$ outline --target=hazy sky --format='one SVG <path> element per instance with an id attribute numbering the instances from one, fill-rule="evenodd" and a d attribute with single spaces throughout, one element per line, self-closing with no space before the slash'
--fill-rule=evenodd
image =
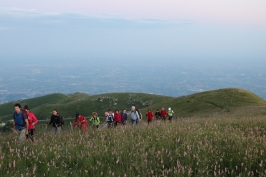
<path id="1" fill-rule="evenodd" d="M 156 58 L 161 59 L 167 58 L 174 59 L 226 59 L 265 60 L 266 54 L 266 0 L 201 0 L 197 1 L 188 0 L 184 1 L 178 0 L 103 0 L 96 1 L 86 0 L 47 0 L 43 1 L 29 0 L 0 0 L 0 60 L 9 59 L 23 60 L 32 59 L 68 59 L 72 58 L 85 59 L 99 58 L 112 59 Z"/>

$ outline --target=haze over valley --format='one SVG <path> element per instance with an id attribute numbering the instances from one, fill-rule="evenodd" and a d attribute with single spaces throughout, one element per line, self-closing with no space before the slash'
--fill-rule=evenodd
<path id="1" fill-rule="evenodd" d="M 176 97 L 204 91 L 225 88 L 242 88 L 253 92 L 264 99 L 266 98 L 266 62 L 236 62 L 225 61 L 217 62 L 207 61 L 203 62 L 178 60 L 174 61 L 168 60 L 149 60 L 146 62 L 139 60 L 128 60 L 91 60 L 81 61 L 77 60 L 57 61 L 51 61 L 44 64 L 38 61 L 18 63 L 10 62 L 5 62 L 5 64 L 0 66 L 1 73 L 0 78 L 0 103 L 2 103 L 54 93 L 62 93 L 66 94 L 78 92 L 84 92 L 92 95 L 104 93 L 117 92 L 136 92 L 157 94 Z M 11 69 L 16 67 L 16 70 Z"/>

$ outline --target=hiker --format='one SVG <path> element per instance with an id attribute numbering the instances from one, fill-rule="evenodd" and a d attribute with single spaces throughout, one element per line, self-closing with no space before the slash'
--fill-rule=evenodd
<path id="1" fill-rule="evenodd" d="M 61 130 L 61 118 L 62 118 L 60 114 L 59 114 L 57 109 L 54 109 L 52 113 L 52 115 L 50 119 L 50 122 L 46 125 L 49 126 L 52 124 L 53 128 L 53 131 L 54 135 L 60 134 Z"/>
<path id="2" fill-rule="evenodd" d="M 153 112 L 149 109 L 148 108 L 148 113 L 147 111 L 146 116 L 148 121 L 148 125 L 151 123 L 154 117 L 154 116 Z"/>
<path id="3" fill-rule="evenodd" d="M 122 119 L 122 124 L 125 125 L 126 125 L 127 121 L 127 112 L 128 111 L 124 110 L 121 115 Z"/>
<path id="4" fill-rule="evenodd" d="M 90 117 L 90 122 L 92 122 L 92 126 L 94 127 L 95 126 L 97 128 L 99 128 L 100 122 L 100 118 L 99 118 L 97 113 L 95 112 L 93 112 L 92 115 L 91 119 Z"/>
<path id="5" fill-rule="evenodd" d="M 161 116 L 164 121 L 165 121 L 167 117 L 167 113 L 165 109 L 163 107 L 161 110 Z"/>
<path id="6" fill-rule="evenodd" d="M 19 136 L 19 142 L 21 143 L 26 141 L 26 138 L 28 134 L 29 128 L 29 123 L 27 115 L 21 110 L 21 105 L 19 104 L 15 104 L 14 109 L 15 111 L 13 115 L 14 122 L 13 120 L 13 125 L 14 131 L 13 129 L 14 134 L 18 134 Z"/>
<path id="7" fill-rule="evenodd" d="M 158 108 L 157 111 L 155 113 L 156 120 L 160 120 L 161 118 L 161 113 Z"/>
<path id="8" fill-rule="evenodd" d="M 114 112 L 110 109 L 108 109 L 108 114 L 112 116 L 114 119 Z"/>
<path id="9" fill-rule="evenodd" d="M 132 124 L 133 128 L 137 123 L 137 120 L 141 119 L 140 118 L 140 117 L 137 111 L 136 110 L 135 106 L 132 106 L 131 109 L 130 117 L 131 117 Z"/>
<path id="10" fill-rule="evenodd" d="M 167 115 L 168 113 L 168 118 L 171 123 L 174 113 L 174 111 L 169 107 L 168 111 Z"/>
<path id="11" fill-rule="evenodd" d="M 106 124 L 107 122 L 109 129 L 112 125 L 114 120 L 112 114 L 110 114 L 107 112 L 105 112 L 105 116 Z"/>
<path id="12" fill-rule="evenodd" d="M 73 128 L 80 128 L 81 122 L 80 124 L 79 118 L 80 117 L 76 116 L 75 117 L 73 125 Z"/>
<path id="13" fill-rule="evenodd" d="M 86 118 L 78 113 L 76 113 L 76 116 L 75 121 L 73 125 L 73 127 L 77 127 L 82 130 L 84 131 L 87 130 L 88 126 L 88 122 Z"/>
<path id="14" fill-rule="evenodd" d="M 30 113 L 29 108 L 26 104 L 24 107 L 24 111 L 26 114 L 28 118 L 29 126 L 29 133 L 27 137 L 28 139 L 29 137 L 32 141 L 33 142 L 34 142 L 35 126 L 38 122 L 38 120 L 35 115 L 31 112 Z"/>
<path id="15" fill-rule="evenodd" d="M 114 119 L 115 120 L 114 125 L 117 126 L 117 125 L 122 123 L 121 113 L 120 115 L 119 110 L 115 110 Z"/>

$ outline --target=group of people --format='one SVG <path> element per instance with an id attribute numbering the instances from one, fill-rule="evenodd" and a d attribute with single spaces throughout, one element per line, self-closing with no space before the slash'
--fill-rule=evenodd
<path id="1" fill-rule="evenodd" d="M 31 139 L 31 141 L 34 141 L 35 126 L 38 122 L 38 120 L 35 115 L 31 112 L 29 111 L 29 107 L 26 105 L 25 104 L 23 111 L 20 104 L 16 104 L 14 107 L 15 111 L 13 115 L 13 120 L 14 118 L 13 125 L 13 130 L 14 134 L 18 134 L 19 136 L 19 141 L 22 142 L 27 140 L 25 139 Z"/>
<path id="2" fill-rule="evenodd" d="M 34 141 L 35 126 L 38 122 L 38 120 L 34 114 L 29 111 L 29 106 L 25 105 L 23 110 L 20 104 L 16 104 L 14 107 L 15 111 L 13 117 L 14 121 L 13 122 L 14 133 L 19 134 L 19 141 L 23 142 L 27 139 Z M 104 126 L 110 127 L 119 125 L 126 125 L 128 118 L 128 114 L 126 110 L 120 111 L 116 109 L 114 113 L 110 108 L 108 111 L 104 113 L 105 117 L 105 122 Z M 77 113 L 73 123 L 72 127 L 83 130 L 87 130 L 89 122 L 91 122 L 92 126 L 96 128 L 99 128 L 101 121 L 97 113 L 93 112 L 92 117 L 88 120 L 84 116 Z M 154 119 L 159 120 L 161 119 L 165 121 L 168 118 L 171 122 L 174 115 L 174 112 L 170 107 L 167 112 L 163 107 L 160 111 L 158 108 L 154 114 L 151 109 L 148 109 L 146 116 L 149 125 Z M 53 132 L 55 135 L 60 133 L 61 129 L 64 124 L 64 119 L 59 113 L 57 109 L 54 109 L 51 116 L 50 120 L 47 124 L 47 127 L 51 125 L 53 126 Z M 129 114 L 131 119 L 132 127 L 136 126 L 141 119 L 142 121 L 142 115 L 140 111 L 133 106 L 132 106 Z"/>
<path id="3" fill-rule="evenodd" d="M 126 110 L 120 113 L 119 110 L 116 110 L 114 114 L 111 109 L 107 111 L 109 112 L 105 112 L 105 118 L 106 122 L 108 125 L 108 127 L 111 127 L 112 125 L 116 126 L 119 124 L 125 125 L 127 121 L 127 114 Z M 148 125 L 153 121 L 156 116 L 156 120 L 160 120 L 161 119 L 165 121 L 168 118 L 169 121 L 171 122 L 175 113 L 174 112 L 171 108 L 170 109 L 169 107 L 167 112 L 163 107 L 160 112 L 158 108 L 154 115 L 151 109 L 148 109 L 146 116 L 148 123 Z M 134 126 L 141 120 L 142 120 L 142 115 L 140 111 L 133 106 L 131 108 L 130 116 L 133 127 Z"/>

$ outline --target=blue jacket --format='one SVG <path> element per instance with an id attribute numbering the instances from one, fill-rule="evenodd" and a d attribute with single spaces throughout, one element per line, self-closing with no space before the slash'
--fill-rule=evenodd
<path id="1" fill-rule="evenodd" d="M 15 111 L 14 115 L 14 119 L 16 126 L 16 128 L 20 131 L 26 128 L 25 119 L 26 121 L 27 117 L 26 113 L 22 113 L 22 111 L 18 112 L 20 113 L 16 113 Z"/>
<path id="2" fill-rule="evenodd" d="M 127 113 L 123 113 L 121 114 L 122 120 L 122 121 L 126 121 L 127 119 Z"/>

